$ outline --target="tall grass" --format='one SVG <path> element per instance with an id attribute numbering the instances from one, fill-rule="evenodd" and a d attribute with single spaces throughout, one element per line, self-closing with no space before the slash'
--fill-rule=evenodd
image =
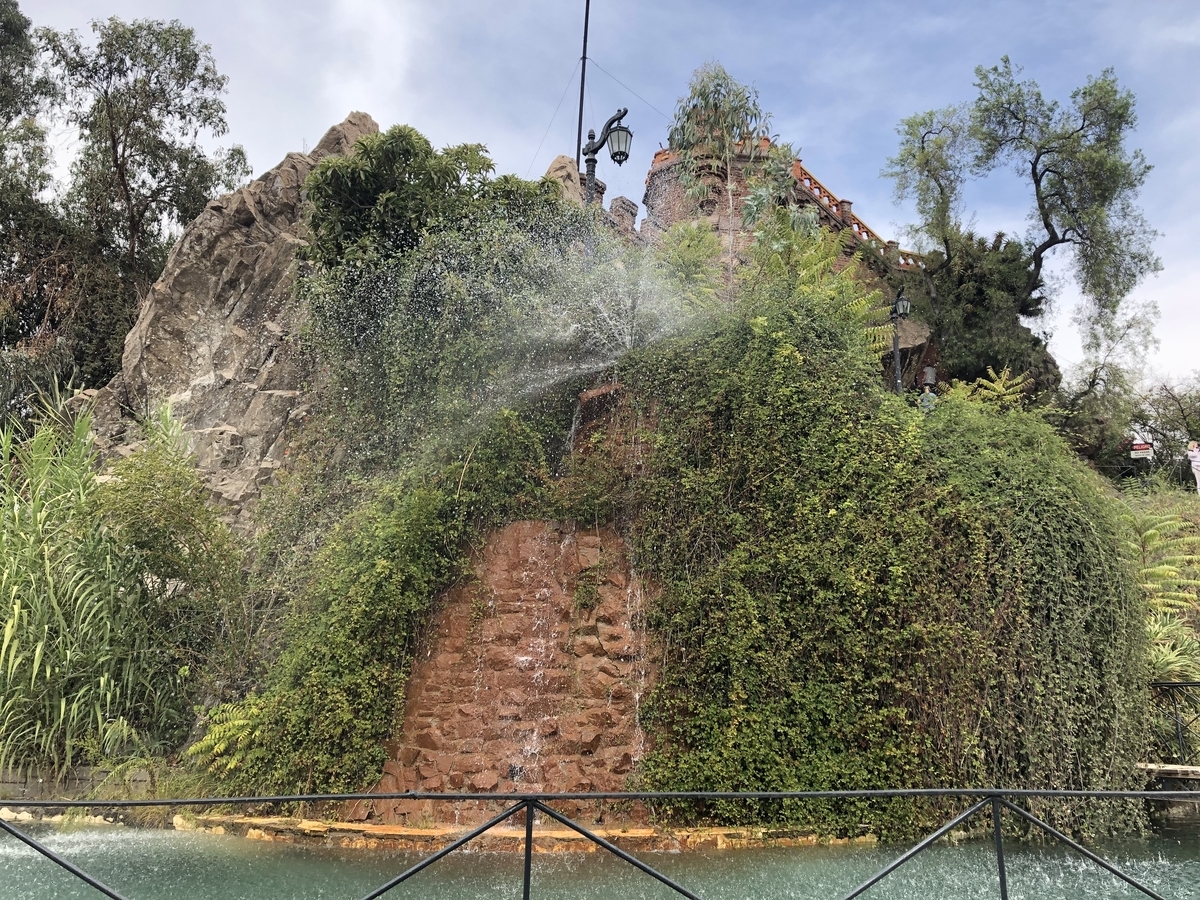
<path id="1" fill-rule="evenodd" d="M 152 561 L 105 511 L 102 492 L 109 487 L 98 480 L 87 414 L 72 416 L 50 406 L 38 428 L 29 434 L 9 424 L 0 430 L 0 655 L 0 770 L 41 770 L 57 777 L 76 764 L 97 762 L 133 747 L 163 746 L 181 738 L 188 722 L 189 659 L 184 650 L 213 632 L 208 603 L 197 603 L 193 591 L 181 591 L 178 577 L 172 581 L 153 571 Z M 181 592 L 188 594 L 185 635 L 178 624 Z"/>

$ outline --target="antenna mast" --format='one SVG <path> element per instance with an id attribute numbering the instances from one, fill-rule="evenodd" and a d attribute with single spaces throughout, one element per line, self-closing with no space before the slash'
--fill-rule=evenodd
<path id="1" fill-rule="evenodd" d="M 576 168 L 579 169 L 581 157 L 584 105 L 584 96 L 586 77 L 588 31 L 590 15 L 590 0 L 585 0 L 585 15 L 583 35 L 583 44 L 581 60 L 581 74 L 579 108 L 577 134 Z"/>

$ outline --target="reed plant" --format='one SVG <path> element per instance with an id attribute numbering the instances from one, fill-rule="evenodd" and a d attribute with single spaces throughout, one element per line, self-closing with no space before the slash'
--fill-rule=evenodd
<path id="1" fill-rule="evenodd" d="M 48 403 L 35 430 L 12 424 L 0 428 L 0 744 L 0 770 L 36 770 L 58 778 L 73 766 L 108 761 L 136 747 L 163 753 L 183 736 L 190 721 L 189 696 L 197 666 L 188 649 L 214 640 L 216 617 L 210 591 L 189 587 L 187 570 L 169 573 L 138 545 L 138 534 L 113 516 L 114 496 L 131 508 L 132 475 L 143 462 L 137 455 L 124 463 L 125 471 L 99 479 L 88 413 L 70 414 L 64 405 Z M 154 497 L 147 497 L 146 508 L 161 506 Z"/>

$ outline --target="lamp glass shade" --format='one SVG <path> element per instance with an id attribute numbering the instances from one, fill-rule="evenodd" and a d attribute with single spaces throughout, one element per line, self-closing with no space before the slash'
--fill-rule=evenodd
<path id="1" fill-rule="evenodd" d="M 909 315 L 911 308 L 911 302 L 902 296 L 896 299 L 894 308 L 898 317 L 906 317 Z"/>
<path id="2" fill-rule="evenodd" d="M 607 141 L 612 161 L 620 165 L 628 159 L 632 140 L 632 131 L 623 125 L 617 124 L 612 127 Z"/>

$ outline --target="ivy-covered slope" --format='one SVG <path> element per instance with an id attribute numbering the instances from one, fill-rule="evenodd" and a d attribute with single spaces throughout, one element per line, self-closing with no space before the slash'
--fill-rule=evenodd
<path id="1" fill-rule="evenodd" d="M 632 538 L 642 570 L 662 586 L 651 622 L 662 651 L 661 680 L 644 716 L 656 747 L 643 766 L 646 787 L 682 790 L 772 790 L 958 786 L 1133 787 L 1144 736 L 1144 603 L 1120 549 L 1120 521 L 1101 481 L 1077 462 L 1050 427 L 1035 414 L 959 400 L 945 401 L 927 417 L 883 391 L 859 335 L 817 304 L 795 297 L 731 320 L 703 338 L 677 340 L 625 357 L 620 377 L 653 426 L 648 468 L 637 485 Z M 723 809 L 721 818 L 824 818 L 829 827 L 852 827 L 858 811 L 767 806 Z"/>
<path id="2" fill-rule="evenodd" d="M 287 598 L 286 622 L 265 652 L 256 691 L 213 709 L 189 757 L 237 791 L 356 790 L 372 784 L 396 729 L 415 640 L 440 592 L 463 574 L 467 546 L 488 528 L 522 518 L 606 519 L 626 530 L 639 567 L 661 590 L 647 620 L 660 652 L 660 681 L 642 716 L 653 747 L 636 777 L 647 787 L 670 789 L 882 788 L 932 785 L 1133 787 L 1145 732 L 1145 605 L 1126 560 L 1114 502 L 1038 416 L 950 395 L 927 417 L 884 390 L 879 376 L 879 296 L 842 265 L 843 244 L 783 209 L 761 217 L 741 273 L 718 300 L 712 236 L 691 229 L 667 235 L 663 249 L 623 246 L 541 186 L 466 179 L 463 211 L 436 218 L 398 244 L 393 219 L 321 258 L 301 286 L 313 318 L 308 342 L 330 374 L 314 403 L 308 448 L 270 504 L 251 588 L 252 606 Z M 923 812 L 912 805 L 761 804 L 675 810 L 679 815 L 799 822 L 829 831 L 910 829 Z M 615 369 L 628 406 L 566 463 L 559 460 L 579 390 Z M 1069 826 L 1092 831 L 1137 822 L 1119 809 L 1055 812 Z M 636 442 L 604 451 L 626 422 L 640 422 Z M 371 205 L 327 198 L 337 214 Z"/>

